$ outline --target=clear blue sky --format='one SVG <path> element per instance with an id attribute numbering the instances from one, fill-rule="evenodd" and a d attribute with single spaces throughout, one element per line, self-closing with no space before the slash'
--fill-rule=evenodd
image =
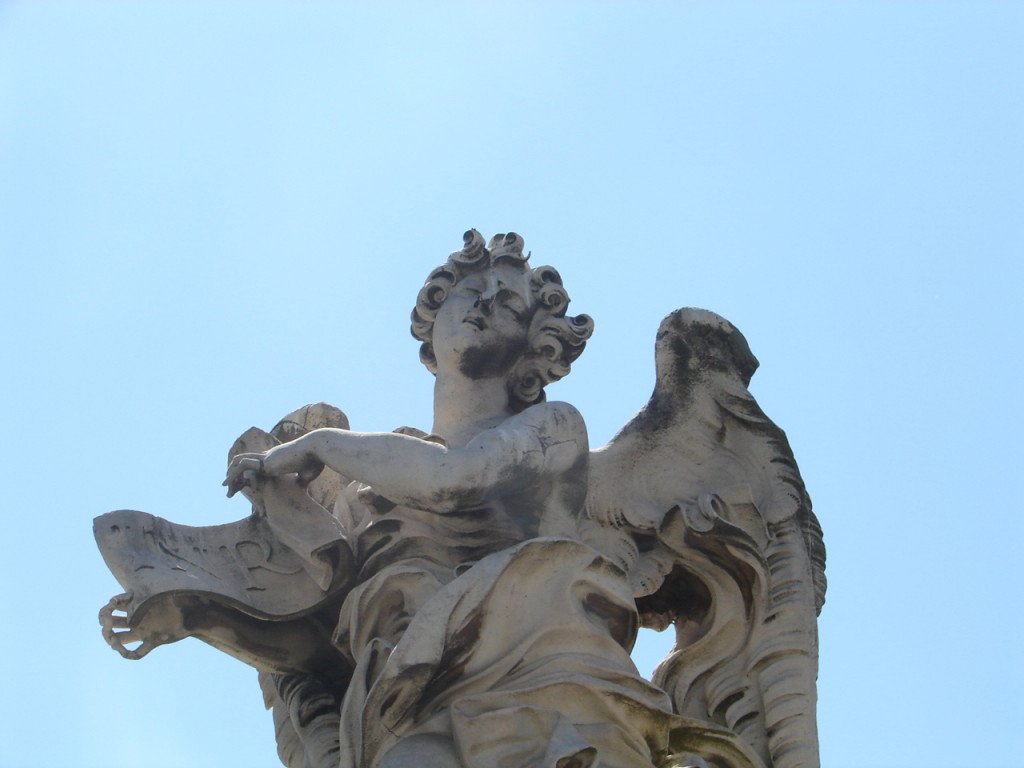
<path id="1" fill-rule="evenodd" d="M 827 535 L 830 589 L 821 621 L 820 723 L 823 763 L 830 768 L 1019 767 L 1022 684 L 1020 418 L 1024 205 L 1024 4 L 1007 2 L 359 4 L 242 2 L 0 2 L 0 243 L 5 412 L 2 579 L 7 618 L 0 636 L 1 768 L 275 767 L 272 726 L 251 670 L 196 641 L 163 648 L 139 663 L 120 660 L 101 640 L 95 612 L 118 589 L 91 541 L 92 516 L 131 507 L 196 525 L 242 518 L 248 509 L 220 487 L 227 447 L 249 425 L 269 426 L 299 404 L 326 399 L 345 409 L 357 430 L 429 424 L 431 383 L 407 327 L 408 311 L 427 272 L 459 245 L 463 229 L 522 232 L 536 262 L 560 269 L 577 310 L 595 316 L 597 333 L 571 375 L 549 392 L 580 407 L 599 446 L 643 404 L 653 384 L 653 336 L 660 318 L 680 305 L 712 308 L 740 326 L 763 364 L 751 388 L 789 435 Z M 668 638 L 643 639 L 636 658 L 651 669 Z"/>

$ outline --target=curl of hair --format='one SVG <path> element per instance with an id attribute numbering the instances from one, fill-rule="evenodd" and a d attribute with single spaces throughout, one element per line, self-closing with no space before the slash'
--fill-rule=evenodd
<path id="1" fill-rule="evenodd" d="M 587 315 L 570 316 L 566 314 L 570 300 L 558 271 L 548 265 L 529 270 L 531 301 L 534 310 L 528 333 L 527 349 L 513 369 L 509 387 L 512 406 L 518 411 L 545 400 L 544 386 L 568 375 L 572 363 L 579 357 L 593 332 L 595 322 Z M 468 274 L 500 262 L 517 264 L 527 271 L 529 254 L 523 256 L 523 239 L 515 233 L 496 235 L 487 248 L 483 248 L 483 238 L 473 229 L 464 234 L 464 248 L 450 255 L 447 263 L 433 270 L 419 293 L 411 317 L 411 331 L 413 336 L 421 341 L 420 359 L 432 373 L 437 374 L 437 362 L 432 343 L 433 326 L 438 311 L 456 284 Z"/>
<path id="2" fill-rule="evenodd" d="M 491 264 L 506 263 L 524 266 L 530 255 L 529 253 L 524 255 L 523 250 L 525 244 L 523 238 L 515 232 L 494 235 L 488 246 Z"/>
<path id="3" fill-rule="evenodd" d="M 489 256 L 483 237 L 477 230 L 471 229 L 464 233 L 463 238 L 464 245 L 461 250 L 451 253 L 449 257 L 449 262 L 465 268 L 471 268 L 481 266 L 487 263 Z"/>
<path id="4" fill-rule="evenodd" d="M 420 360 L 432 373 L 437 374 L 437 365 L 431 339 L 436 314 L 447 298 L 451 290 L 461 277 L 458 263 L 450 259 L 448 263 L 433 270 L 419 293 L 411 315 L 411 332 L 414 337 L 424 342 L 420 348 Z"/>
<path id="5" fill-rule="evenodd" d="M 528 349 L 516 365 L 511 378 L 510 391 L 513 405 L 518 411 L 545 400 L 544 386 L 565 377 L 570 371 L 571 365 L 582 353 L 589 338 L 593 334 L 594 322 L 588 315 L 566 316 L 563 304 L 562 316 L 548 315 L 539 307 L 531 325 L 528 336 Z"/>

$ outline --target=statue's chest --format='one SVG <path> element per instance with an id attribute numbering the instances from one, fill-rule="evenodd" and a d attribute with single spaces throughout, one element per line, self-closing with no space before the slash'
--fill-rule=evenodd
<path id="1" fill-rule="evenodd" d="M 461 510 L 444 514 L 398 506 L 385 513 L 373 512 L 370 525 L 359 536 L 356 549 L 362 579 L 388 566 L 403 561 L 423 561 L 444 570 L 454 571 L 458 566 L 475 562 L 493 553 L 536 537 L 539 530 L 539 515 L 527 513 L 520 507 L 498 503 L 471 510 Z"/>

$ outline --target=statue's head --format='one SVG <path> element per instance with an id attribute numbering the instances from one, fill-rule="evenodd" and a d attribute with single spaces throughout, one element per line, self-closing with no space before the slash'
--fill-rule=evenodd
<path id="1" fill-rule="evenodd" d="M 544 400 L 544 386 L 567 375 L 572 362 L 580 356 L 593 330 L 593 320 L 587 315 L 567 316 L 569 299 L 557 270 L 547 266 L 530 269 L 523 239 L 515 233 L 495 235 L 487 246 L 477 230 L 465 232 L 463 249 L 451 254 L 447 262 L 430 273 L 413 309 L 411 331 L 422 343 L 419 357 L 432 373 L 451 365 L 470 378 L 506 376 L 512 405 L 517 411 Z"/>

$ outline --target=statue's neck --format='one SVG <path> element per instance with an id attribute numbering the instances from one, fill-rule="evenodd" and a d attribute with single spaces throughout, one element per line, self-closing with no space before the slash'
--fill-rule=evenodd
<path id="1" fill-rule="evenodd" d="M 505 377 L 470 379 L 458 373 L 438 372 L 434 389 L 434 421 L 432 432 L 444 438 L 449 445 L 455 447 L 467 444 L 476 434 L 503 421 L 513 414 L 509 406 L 508 386 Z"/>

